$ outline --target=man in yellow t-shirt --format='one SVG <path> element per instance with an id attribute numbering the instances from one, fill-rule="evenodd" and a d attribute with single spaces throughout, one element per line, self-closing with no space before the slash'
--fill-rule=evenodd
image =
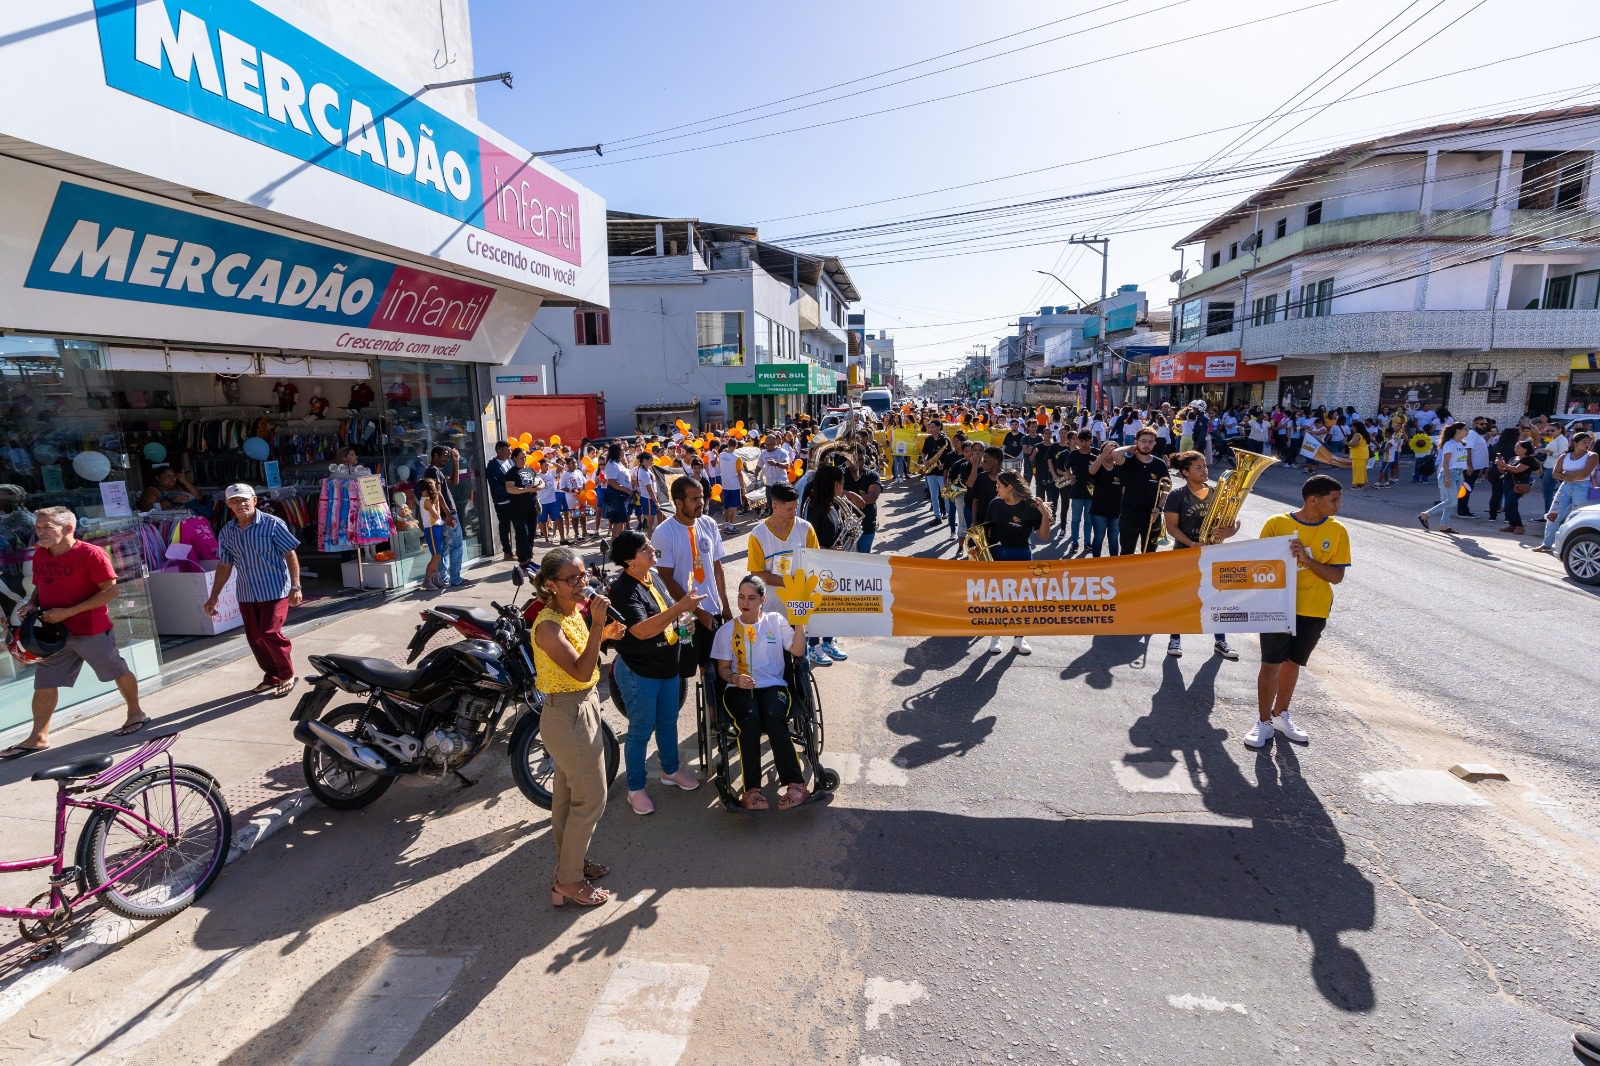
<path id="1" fill-rule="evenodd" d="M 1329 475 L 1314 475 L 1302 485 L 1302 509 L 1271 517 L 1263 526 L 1260 537 L 1294 535 L 1298 539 L 1290 545 L 1297 564 L 1295 633 L 1260 635 L 1261 665 L 1258 677 L 1258 721 L 1246 735 L 1243 743 L 1252 748 L 1264 748 L 1276 735 L 1298 743 L 1309 743 L 1309 735 L 1290 719 L 1289 708 L 1301 668 L 1305 667 L 1323 632 L 1333 604 L 1333 585 L 1341 583 L 1352 559 L 1347 529 L 1334 518 L 1341 506 L 1341 484 Z"/>

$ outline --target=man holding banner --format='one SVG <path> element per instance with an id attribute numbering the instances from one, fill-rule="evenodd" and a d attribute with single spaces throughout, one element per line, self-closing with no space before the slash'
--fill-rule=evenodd
<path id="1" fill-rule="evenodd" d="M 1313 475 L 1302 485 L 1302 509 L 1270 518 L 1261 529 L 1261 538 L 1294 535 L 1290 547 L 1297 566 L 1295 593 L 1295 632 L 1261 634 L 1261 664 L 1258 680 L 1258 720 L 1243 740 L 1248 747 L 1260 749 L 1277 736 L 1302 744 L 1310 742 L 1308 734 L 1291 720 L 1289 708 L 1301 668 L 1305 667 L 1322 634 L 1333 603 L 1333 585 L 1341 583 L 1352 560 L 1348 532 L 1334 517 L 1340 510 L 1343 486 L 1330 475 Z"/>

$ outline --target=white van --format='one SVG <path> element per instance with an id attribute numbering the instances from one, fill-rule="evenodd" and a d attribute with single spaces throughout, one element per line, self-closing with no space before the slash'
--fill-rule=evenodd
<path id="1" fill-rule="evenodd" d="M 860 398 L 861 405 L 871 410 L 881 419 L 885 418 L 893 405 L 893 399 L 891 391 L 887 388 L 872 388 L 864 391 Z"/>

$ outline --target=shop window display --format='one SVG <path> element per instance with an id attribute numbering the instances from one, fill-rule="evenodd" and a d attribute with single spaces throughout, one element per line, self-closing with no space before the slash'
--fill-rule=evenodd
<path id="1" fill-rule="evenodd" d="M 478 408 L 474 397 L 471 365 L 380 361 L 377 371 L 389 417 L 389 440 L 383 470 L 392 501 L 402 504 L 413 514 L 419 513 L 414 484 L 430 464 L 433 447 L 452 448 L 460 459 L 441 464 L 445 475 L 456 479 L 449 486 L 462 526 L 464 558 L 469 561 L 484 554 L 479 507 L 482 494 L 483 444 L 479 437 Z M 421 579 L 429 559 L 418 532 L 402 537 L 402 549 L 396 553 L 406 581 Z"/>
<path id="2" fill-rule="evenodd" d="M 78 516 L 77 537 L 107 550 L 118 576 L 118 596 L 109 607 L 117 643 L 134 674 L 142 679 L 160 671 L 152 608 L 140 551 L 140 522 L 133 515 L 129 458 L 114 409 L 111 378 L 102 367 L 96 344 L 41 338 L 0 337 L 0 411 L 4 412 L 0 458 L 0 600 L 9 633 L 18 605 L 32 592 L 33 512 L 47 506 L 69 506 Z M 29 722 L 34 666 L 22 666 L 8 654 L 0 652 L 0 731 Z M 96 681 L 93 671 L 82 671 L 76 686 L 61 691 L 59 707 L 64 709 L 113 690 L 113 684 Z"/>

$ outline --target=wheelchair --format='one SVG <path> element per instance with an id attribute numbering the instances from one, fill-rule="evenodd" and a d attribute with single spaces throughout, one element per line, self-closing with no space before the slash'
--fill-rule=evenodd
<path id="1" fill-rule="evenodd" d="M 696 682 L 697 731 L 700 761 L 707 778 L 713 782 L 725 810 L 744 811 L 739 802 L 741 789 L 734 787 L 730 767 L 738 755 L 738 725 L 724 709 L 722 695 L 729 686 L 719 676 L 712 659 L 701 670 Z M 814 796 L 835 791 L 839 784 L 839 774 L 821 763 L 824 741 L 824 722 L 819 689 L 809 663 L 785 651 L 785 679 L 792 699 L 788 723 L 790 739 L 801 758 L 802 769 L 809 769 L 811 780 L 809 788 Z"/>

